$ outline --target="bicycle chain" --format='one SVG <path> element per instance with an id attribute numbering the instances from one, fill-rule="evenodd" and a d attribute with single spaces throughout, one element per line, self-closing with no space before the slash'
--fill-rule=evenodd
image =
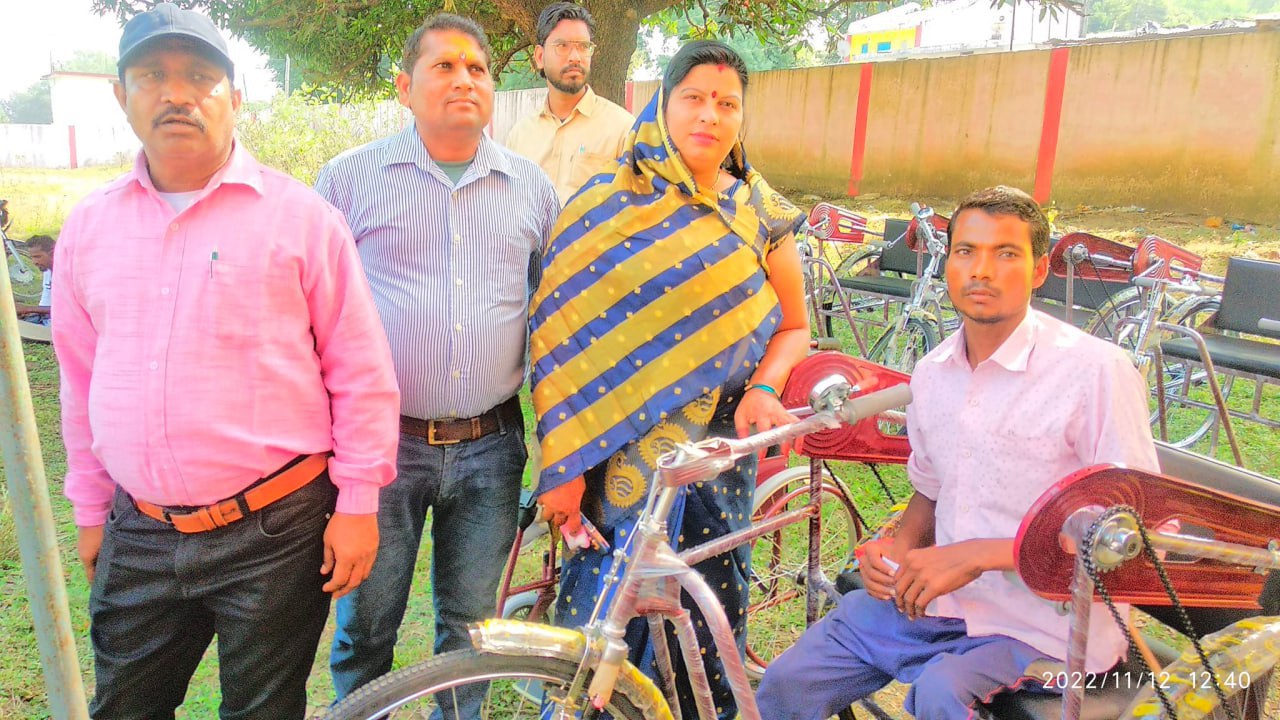
<path id="1" fill-rule="evenodd" d="M 1081 540 L 1082 561 L 1089 576 L 1115 622 L 1125 635 L 1131 657 L 1136 656 L 1147 676 L 1152 678 L 1152 687 L 1166 713 L 1169 720 L 1177 720 L 1177 715 L 1169 698 L 1159 682 L 1155 682 L 1155 674 L 1138 648 L 1137 643 L 1127 623 L 1122 618 L 1102 579 L 1103 572 L 1098 569 L 1093 559 L 1093 545 L 1103 524 L 1115 516 L 1126 512 L 1140 519 L 1136 510 L 1126 505 L 1108 507 L 1091 525 Z M 1144 554 L 1154 567 L 1171 603 L 1196 651 L 1202 667 L 1207 671 L 1220 704 L 1230 720 L 1239 720 L 1235 712 L 1228 706 L 1227 698 L 1195 632 L 1193 625 L 1152 545 L 1144 525 L 1140 520 L 1137 524 Z"/>

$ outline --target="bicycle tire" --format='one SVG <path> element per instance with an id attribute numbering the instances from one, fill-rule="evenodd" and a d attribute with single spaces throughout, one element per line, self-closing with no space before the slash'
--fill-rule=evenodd
<path id="1" fill-rule="evenodd" d="M 541 594 L 540 590 L 528 590 L 509 597 L 504 603 L 501 614 L 502 619 L 521 620 L 519 621 L 553 624 L 555 604 L 554 597 L 545 609 L 538 613 L 536 617 L 531 617 L 531 614 L 536 607 Z"/>
<path id="2" fill-rule="evenodd" d="M 1121 320 L 1134 315 L 1143 305 L 1143 300 L 1138 288 L 1130 287 L 1113 296 L 1085 325 L 1083 329 L 1086 333 L 1105 340 L 1114 341 L 1116 331 Z"/>
<path id="3" fill-rule="evenodd" d="M 497 686 L 521 703 L 514 711 L 527 714 L 513 714 L 508 706 L 492 707 L 481 715 L 488 720 L 516 720 L 540 717 L 540 703 L 531 697 L 549 684 L 558 689 L 571 684 L 579 662 L 570 658 L 538 653 L 539 648 L 527 648 L 520 654 L 466 649 L 439 655 L 425 662 L 387 674 L 365 685 L 332 707 L 324 717 L 328 720 L 371 720 L 375 718 L 426 717 L 434 706 L 416 704 L 417 699 L 432 702 L 438 694 L 472 683 L 490 683 L 489 693 Z M 635 685 L 625 673 L 619 676 L 613 695 L 605 709 L 618 720 L 671 720 L 672 716 L 660 694 L 651 686 L 646 688 Z M 410 716 L 393 714 L 412 703 Z"/>
<path id="4" fill-rule="evenodd" d="M 30 258 L 24 249 L 12 248 L 5 248 L 6 266 L 10 278 L 12 293 L 17 300 L 26 304 L 32 304 L 39 301 L 43 291 L 43 274 Z"/>
<path id="5" fill-rule="evenodd" d="M 1280 716 L 1280 679 L 1275 672 L 1280 658 L 1280 617 L 1256 617 L 1240 621 L 1204 638 L 1202 645 L 1218 677 L 1232 713 L 1223 708 L 1206 671 L 1192 649 L 1187 651 L 1177 660 L 1155 674 L 1173 705 L 1179 720 L 1223 719 L 1234 716 L 1238 720 L 1272 720 Z M 1135 697 L 1120 720 L 1164 720 L 1166 715 L 1153 687 L 1147 684 Z"/>
<path id="6" fill-rule="evenodd" d="M 836 278 L 850 278 L 863 274 L 878 262 L 882 253 L 882 248 L 877 246 L 866 246 L 847 254 L 834 269 Z M 818 289 L 822 317 L 820 319 L 824 325 L 827 337 L 835 337 L 836 326 L 835 319 L 843 317 L 843 306 L 839 301 L 833 288 L 825 287 Z M 850 306 L 855 305 L 856 294 L 849 298 Z M 856 332 L 855 327 L 850 330 Z"/>
<path id="7" fill-rule="evenodd" d="M 868 360 L 908 374 L 912 373 L 917 362 L 940 343 L 937 326 L 918 317 L 910 317 L 900 331 L 892 327 L 882 335 L 868 353 Z"/>
<path id="8" fill-rule="evenodd" d="M 752 569 L 749 593 L 746 665 L 749 677 L 758 680 L 771 660 L 793 644 L 805 628 L 806 596 L 805 581 L 808 575 L 808 523 L 804 522 L 789 525 L 756 539 L 752 548 Z M 849 490 L 842 481 L 824 469 L 822 486 L 823 528 L 821 562 L 823 573 L 831 580 L 850 562 L 863 529 Z M 805 466 L 785 469 L 756 488 L 752 520 L 759 521 L 807 504 L 809 500 L 809 467 Z M 830 540 L 841 535 L 848 537 L 847 543 Z"/>

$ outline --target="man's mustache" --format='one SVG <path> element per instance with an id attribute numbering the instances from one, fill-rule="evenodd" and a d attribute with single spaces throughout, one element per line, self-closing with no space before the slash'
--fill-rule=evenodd
<path id="1" fill-rule="evenodd" d="M 203 132 L 207 131 L 207 126 L 202 120 L 189 110 L 181 108 L 175 108 L 165 112 L 158 116 L 153 122 L 153 127 L 158 127 L 168 121 L 176 118 L 180 118 L 193 125 Z"/>

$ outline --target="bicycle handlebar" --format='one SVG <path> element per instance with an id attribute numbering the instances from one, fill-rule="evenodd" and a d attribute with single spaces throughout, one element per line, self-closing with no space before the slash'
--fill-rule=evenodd
<path id="1" fill-rule="evenodd" d="M 1193 295 L 1211 297 L 1219 295 L 1220 291 L 1204 287 L 1198 284 L 1182 284 L 1170 279 L 1165 279 L 1142 276 L 1133 276 L 1132 283 L 1136 286 L 1151 289 L 1156 289 L 1162 286 L 1171 285 L 1176 285 L 1177 291 Z"/>
<path id="2" fill-rule="evenodd" d="M 806 434 L 837 427 L 841 424 L 852 424 L 911 403 L 911 392 L 908 384 L 897 385 L 857 397 L 850 397 L 855 389 L 838 375 L 816 384 L 811 402 L 819 412 L 803 420 L 739 439 L 713 438 L 681 446 L 676 450 L 665 454 L 658 460 L 658 471 L 664 483 L 670 486 L 679 486 L 711 478 L 730 467 L 739 459 L 777 445 L 788 443 Z M 833 397 L 841 395 L 838 406 L 827 409 Z"/>

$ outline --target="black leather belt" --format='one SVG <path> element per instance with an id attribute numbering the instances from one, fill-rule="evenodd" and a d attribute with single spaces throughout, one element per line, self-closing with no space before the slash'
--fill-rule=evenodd
<path id="1" fill-rule="evenodd" d="M 401 432 L 425 439 L 431 445 L 449 445 L 475 440 L 502 429 L 502 414 L 512 412 L 519 413 L 519 402 L 515 396 L 478 416 L 470 418 L 457 418 L 426 420 L 401 415 L 400 422 Z"/>

